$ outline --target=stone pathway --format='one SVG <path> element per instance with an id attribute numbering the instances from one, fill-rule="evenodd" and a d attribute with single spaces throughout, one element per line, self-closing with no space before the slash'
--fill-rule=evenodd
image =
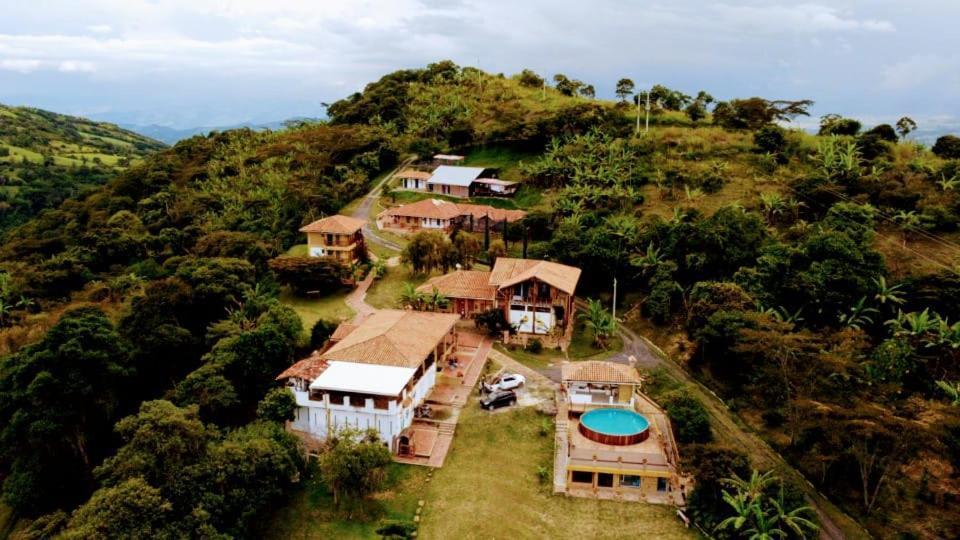
<path id="1" fill-rule="evenodd" d="M 357 313 L 351 322 L 353 324 L 360 324 L 377 310 L 365 302 L 365 297 L 368 290 L 373 282 L 374 278 L 373 272 L 369 272 L 365 279 L 360 282 L 352 293 L 345 298 L 345 303 Z"/>

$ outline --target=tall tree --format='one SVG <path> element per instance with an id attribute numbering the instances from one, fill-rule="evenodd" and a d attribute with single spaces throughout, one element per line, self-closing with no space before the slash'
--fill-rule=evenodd
<path id="1" fill-rule="evenodd" d="M 104 313 L 96 308 L 80 308 L 66 313 L 41 341 L 23 350 L 0 365 L 0 442 L 5 454 L 3 461 L 9 464 L 9 472 L 3 486 L 3 498 L 18 510 L 28 514 L 75 502 L 90 489 L 91 471 L 109 448 L 110 430 L 114 421 L 123 410 L 125 385 L 133 373 L 124 343 Z"/>
<path id="2" fill-rule="evenodd" d="M 635 87 L 634 82 L 628 78 L 621 78 L 616 84 L 615 93 L 622 103 L 626 103 L 628 98 L 633 94 Z"/>

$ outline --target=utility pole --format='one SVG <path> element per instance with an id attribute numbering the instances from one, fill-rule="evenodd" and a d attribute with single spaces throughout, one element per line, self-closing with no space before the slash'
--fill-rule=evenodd
<path id="1" fill-rule="evenodd" d="M 636 96 L 637 107 L 636 114 L 636 123 L 635 134 L 639 134 L 640 130 L 640 96 L 638 93 Z"/>
<path id="2" fill-rule="evenodd" d="M 546 78 L 543 79 L 542 92 L 542 96 L 541 101 L 545 101 L 546 82 Z"/>
<path id="3" fill-rule="evenodd" d="M 613 294 L 612 317 L 615 323 L 616 321 L 616 316 L 617 294 L 617 279 L 618 278 L 614 277 L 613 282 Z"/>
<path id="4" fill-rule="evenodd" d="M 648 133 L 649 129 L 649 123 L 650 101 L 650 95 L 651 91 L 648 89 L 646 96 L 646 106 L 645 129 L 644 134 Z"/>

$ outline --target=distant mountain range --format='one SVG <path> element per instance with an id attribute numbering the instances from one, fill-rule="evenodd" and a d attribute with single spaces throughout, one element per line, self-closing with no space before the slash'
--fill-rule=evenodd
<path id="1" fill-rule="evenodd" d="M 118 124 L 123 128 L 156 140 L 172 145 L 181 140 L 197 135 L 205 135 L 215 131 L 224 131 L 233 129 L 246 128 L 257 130 L 274 130 L 281 129 L 294 122 L 310 122 L 322 120 L 317 118 L 299 117 L 285 120 L 255 124 L 248 122 L 238 124 L 221 126 L 210 126 L 179 128 L 153 124 L 148 125 L 128 124 Z"/>

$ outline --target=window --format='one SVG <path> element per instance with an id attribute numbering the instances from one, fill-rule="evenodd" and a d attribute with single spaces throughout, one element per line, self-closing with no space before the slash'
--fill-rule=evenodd
<path id="1" fill-rule="evenodd" d="M 550 287 L 548 283 L 539 282 L 537 285 L 537 295 L 539 299 L 550 299 Z"/>
<path id="2" fill-rule="evenodd" d="M 611 488 L 613 487 L 613 483 L 614 475 L 610 473 L 597 473 L 597 483 L 598 487 Z"/>
<path id="3" fill-rule="evenodd" d="M 637 488 L 641 488 L 641 477 L 636 475 L 620 475 L 620 486 L 626 487 Z"/>
<path id="4" fill-rule="evenodd" d="M 377 409 L 385 410 L 389 409 L 389 404 L 391 399 L 387 397 L 376 396 L 378 397 L 374 397 L 374 408 Z"/>
<path id="5" fill-rule="evenodd" d="M 329 401 L 331 404 L 344 405 L 344 394 L 336 392 L 329 392 Z"/>
<path id="6" fill-rule="evenodd" d="M 592 485 L 594 476 L 592 472 L 579 471 L 572 471 L 571 481 L 575 483 L 584 483 Z"/>
<path id="7" fill-rule="evenodd" d="M 657 491 L 659 492 L 663 492 L 667 491 L 668 488 L 667 479 L 663 478 L 658 478 L 657 481 Z"/>

